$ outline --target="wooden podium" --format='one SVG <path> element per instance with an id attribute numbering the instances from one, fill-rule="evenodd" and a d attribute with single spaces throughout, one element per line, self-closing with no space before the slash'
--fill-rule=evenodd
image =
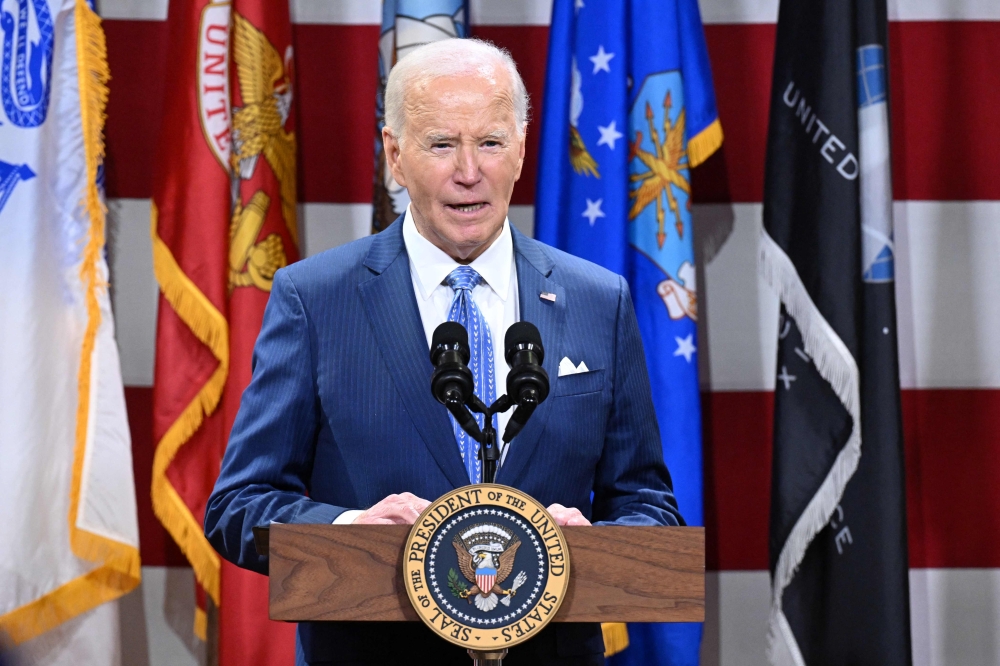
<path id="1" fill-rule="evenodd" d="M 411 526 L 398 525 L 273 525 L 268 529 L 255 529 L 257 551 L 269 556 L 269 616 L 275 621 L 418 621 L 402 582 L 403 547 Z M 588 526 L 563 528 L 571 561 L 569 590 L 553 621 L 560 622 L 704 622 L 704 528 L 685 527 Z"/>

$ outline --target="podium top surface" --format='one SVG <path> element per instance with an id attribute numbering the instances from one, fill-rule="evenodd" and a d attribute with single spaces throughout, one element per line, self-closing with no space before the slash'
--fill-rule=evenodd
<path id="1" fill-rule="evenodd" d="M 410 527 L 403 525 L 272 525 L 269 530 L 254 530 L 259 551 L 270 556 L 270 617 L 275 620 L 296 621 L 417 621 L 402 581 L 402 552 Z M 568 545 L 571 564 L 571 579 L 566 597 L 554 620 L 566 622 L 699 622 L 704 620 L 704 528 L 684 527 L 587 526 L 562 528 Z"/>

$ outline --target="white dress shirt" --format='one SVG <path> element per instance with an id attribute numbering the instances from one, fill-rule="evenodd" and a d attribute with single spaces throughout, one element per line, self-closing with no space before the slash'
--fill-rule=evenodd
<path id="1" fill-rule="evenodd" d="M 506 392 L 506 379 L 509 368 L 504 357 L 504 339 L 507 328 L 519 320 L 519 300 L 513 244 L 509 219 L 505 219 L 501 234 L 485 251 L 470 264 L 483 279 L 472 291 L 472 297 L 489 327 L 494 349 L 494 371 L 498 398 Z M 403 224 L 403 238 L 409 259 L 411 280 L 427 342 L 428 354 L 435 328 L 447 320 L 455 292 L 444 280 L 460 264 L 418 232 L 408 205 Z M 498 414 L 498 440 L 502 446 L 502 437 L 513 410 Z M 362 511 L 350 509 L 339 516 L 333 524 L 347 524 L 353 522 Z M 456 441 L 453 455 L 460 459 L 461 454 Z M 501 447 L 501 463 L 506 455 L 506 446 Z"/>

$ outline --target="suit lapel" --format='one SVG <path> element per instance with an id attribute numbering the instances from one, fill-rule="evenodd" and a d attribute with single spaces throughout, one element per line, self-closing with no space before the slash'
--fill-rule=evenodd
<path id="1" fill-rule="evenodd" d="M 375 238 L 364 265 L 377 274 L 373 278 L 359 284 L 358 288 L 379 347 L 406 410 L 433 457 L 449 481 L 457 488 L 469 484 L 446 410 L 433 397 L 430 390 L 430 378 L 433 368 L 413 289 L 408 260 L 402 237 L 402 217 Z"/>
<path id="2" fill-rule="evenodd" d="M 518 232 L 512 226 L 517 272 L 520 320 L 532 323 L 538 328 L 545 352 L 543 366 L 553 383 L 556 377 L 565 328 L 565 316 L 567 300 L 564 288 L 551 277 L 553 262 L 542 250 L 540 244 Z M 513 439 L 503 464 L 497 475 L 499 483 L 515 485 L 522 476 L 527 465 L 544 432 L 552 405 L 552 398 L 548 397 L 535 411 L 520 434 Z M 544 292 L 556 295 L 555 301 L 543 300 L 539 295 Z"/>

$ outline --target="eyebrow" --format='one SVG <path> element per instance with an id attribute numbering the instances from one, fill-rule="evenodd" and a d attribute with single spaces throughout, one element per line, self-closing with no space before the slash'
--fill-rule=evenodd
<path id="1" fill-rule="evenodd" d="M 434 133 L 426 136 L 426 141 L 431 144 L 436 143 L 453 141 L 457 139 L 455 135 L 444 133 Z M 477 138 L 477 140 L 496 140 L 505 141 L 509 135 L 507 131 L 500 129 L 491 132 L 483 136 Z"/>
<path id="2" fill-rule="evenodd" d="M 452 135 L 444 133 L 434 133 L 426 136 L 427 142 L 431 144 L 436 143 L 442 142 L 453 141 L 456 137 Z"/>

